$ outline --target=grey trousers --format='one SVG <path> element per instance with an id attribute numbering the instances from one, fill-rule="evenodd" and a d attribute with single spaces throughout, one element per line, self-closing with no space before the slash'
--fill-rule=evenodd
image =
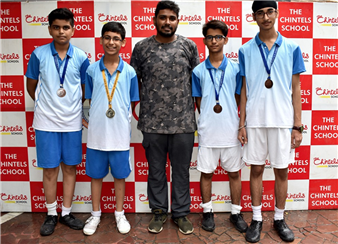
<path id="1" fill-rule="evenodd" d="M 168 212 L 168 189 L 166 171 L 167 156 L 169 153 L 169 158 L 172 170 L 171 212 L 173 218 L 176 218 L 188 215 L 190 212 L 190 205 L 191 201 L 190 196 L 190 184 L 189 171 L 194 141 L 194 133 L 172 134 L 161 134 L 147 133 L 143 132 L 143 140 L 142 144 L 145 150 L 147 160 L 149 166 L 147 191 L 148 195 L 149 205 L 152 210 L 160 209 L 165 212 Z"/>

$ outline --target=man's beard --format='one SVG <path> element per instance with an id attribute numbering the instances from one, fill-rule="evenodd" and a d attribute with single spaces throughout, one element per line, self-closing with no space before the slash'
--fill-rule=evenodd
<path id="1" fill-rule="evenodd" d="M 163 37 L 164 37 L 168 38 L 173 36 L 175 33 L 177 29 L 177 27 L 174 29 L 170 27 L 169 27 L 172 31 L 170 33 L 166 32 L 162 32 L 161 30 L 162 29 L 157 26 L 159 25 L 156 25 L 156 27 L 157 33 Z"/>

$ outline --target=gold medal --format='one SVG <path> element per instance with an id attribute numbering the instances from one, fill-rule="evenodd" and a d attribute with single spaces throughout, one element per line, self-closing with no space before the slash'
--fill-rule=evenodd
<path id="1" fill-rule="evenodd" d="M 220 104 L 216 104 L 213 109 L 215 113 L 220 113 L 222 110 L 222 106 Z"/>
<path id="2" fill-rule="evenodd" d="M 102 74 L 104 82 L 106 93 L 108 101 L 108 107 L 109 107 L 107 111 L 106 112 L 106 116 L 109 118 L 113 118 L 115 116 L 115 112 L 112 108 L 111 102 L 112 102 L 113 97 L 116 87 L 117 84 L 120 71 L 117 71 L 116 77 L 115 80 L 111 94 L 109 94 L 109 90 L 108 85 L 105 74 L 105 70 L 102 70 Z"/>
<path id="3" fill-rule="evenodd" d="M 106 112 L 106 116 L 109 118 L 113 118 L 115 115 L 115 111 L 111 108 L 109 108 Z"/>
<path id="4" fill-rule="evenodd" d="M 267 79 L 265 82 L 265 87 L 269 89 L 273 86 L 273 81 L 271 79 Z"/>
<path id="5" fill-rule="evenodd" d="M 60 97 L 64 97 L 66 94 L 66 90 L 63 88 L 59 88 L 57 91 L 57 95 Z"/>

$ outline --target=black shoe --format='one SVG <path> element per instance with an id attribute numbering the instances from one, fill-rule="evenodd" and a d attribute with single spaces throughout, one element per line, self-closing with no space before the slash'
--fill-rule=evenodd
<path id="1" fill-rule="evenodd" d="M 230 217 L 230 222 L 233 223 L 236 229 L 237 230 L 241 233 L 243 233 L 247 230 L 248 226 L 246 222 L 243 219 L 243 218 L 242 214 L 231 214 Z"/>
<path id="2" fill-rule="evenodd" d="M 76 230 L 80 230 L 83 229 L 84 225 L 84 222 L 79 219 L 75 218 L 71 213 L 69 215 L 61 216 L 59 220 L 59 222 L 66 225 L 71 228 Z"/>
<path id="3" fill-rule="evenodd" d="M 282 240 L 286 242 L 290 242 L 294 241 L 294 235 L 291 229 L 286 224 L 284 219 L 280 220 L 274 220 L 274 227 L 276 230 L 279 236 Z"/>
<path id="4" fill-rule="evenodd" d="M 212 232 L 215 228 L 214 217 L 214 213 L 210 211 L 210 212 L 203 213 L 202 226 L 202 227 L 204 230 Z"/>
<path id="5" fill-rule="evenodd" d="M 262 221 L 260 221 L 252 220 L 250 225 L 247 229 L 246 231 L 246 235 L 245 237 L 246 241 L 253 243 L 258 242 L 260 240 L 260 236 L 262 228 Z"/>
<path id="6" fill-rule="evenodd" d="M 47 215 L 44 222 L 40 228 L 40 235 L 42 236 L 46 236 L 51 235 L 54 231 L 56 225 L 57 225 L 58 218 L 57 214 L 56 216 L 51 215 Z"/>

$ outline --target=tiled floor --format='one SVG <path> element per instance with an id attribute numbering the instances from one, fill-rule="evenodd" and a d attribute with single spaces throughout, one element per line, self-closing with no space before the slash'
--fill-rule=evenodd
<path id="1" fill-rule="evenodd" d="M 59 223 L 51 236 L 43 237 L 39 235 L 39 228 L 44 219 L 45 214 L 41 213 L 25 213 L 13 219 L 1 224 L 1 244 L 7 244 L 56 243 L 191 243 L 195 244 L 202 243 L 245 243 L 245 235 L 237 232 L 229 221 L 229 213 L 215 213 L 215 218 L 216 228 L 214 232 L 207 232 L 200 228 L 201 220 L 201 214 L 190 214 L 189 219 L 193 222 L 194 228 L 194 233 L 190 235 L 184 235 L 179 232 L 176 226 L 170 218 L 164 225 L 164 230 L 158 234 L 152 234 L 147 231 L 147 226 L 151 218 L 151 214 L 127 214 L 127 219 L 131 222 L 132 230 L 126 235 L 119 234 L 116 229 L 116 225 L 113 214 L 104 214 L 101 218 L 101 223 L 95 234 L 91 236 L 86 236 L 80 231 L 73 230 Z M 292 243 L 306 243 L 310 244 L 319 243 L 338 243 L 338 210 L 318 210 L 316 211 L 288 211 L 285 216 L 286 220 L 288 224 L 295 234 L 295 241 Z M 263 216 L 264 220 L 260 243 L 283 243 L 272 226 L 273 212 L 263 212 Z M 244 219 L 249 223 L 251 220 L 252 213 L 244 212 Z M 90 214 L 73 214 L 84 221 Z"/>

